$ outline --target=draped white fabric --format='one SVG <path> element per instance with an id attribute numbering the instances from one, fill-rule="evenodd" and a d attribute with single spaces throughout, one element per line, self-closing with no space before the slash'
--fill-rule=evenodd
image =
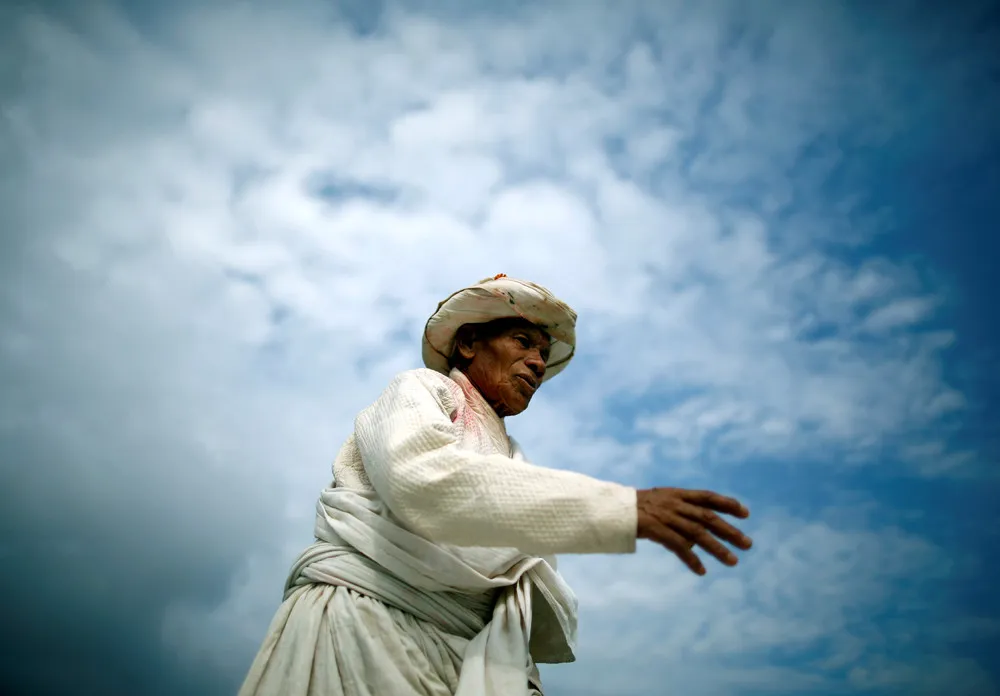
<path id="1" fill-rule="evenodd" d="M 535 662 L 571 662 L 576 629 L 576 600 L 550 560 L 508 548 L 460 547 L 435 543 L 405 527 L 368 480 L 354 435 L 344 445 L 334 465 L 335 484 L 321 493 L 314 530 L 317 542 L 303 552 L 289 573 L 284 599 L 240 692 L 241 696 L 405 696 L 414 695 L 501 696 L 541 692 Z M 452 414 L 451 422 L 460 423 L 463 447 L 524 462 L 517 444 L 508 438 L 502 422 L 464 383 L 456 392 L 468 413 Z M 465 380 L 459 372 L 452 380 Z"/>

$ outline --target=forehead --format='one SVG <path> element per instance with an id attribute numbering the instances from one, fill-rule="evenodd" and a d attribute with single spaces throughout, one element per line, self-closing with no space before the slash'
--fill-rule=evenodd
<path id="1" fill-rule="evenodd" d="M 520 319 L 508 320 L 503 326 L 498 327 L 500 330 L 497 335 L 508 335 L 520 333 L 526 334 L 538 344 L 545 346 L 549 346 L 551 342 L 550 336 L 542 329 L 526 320 Z"/>

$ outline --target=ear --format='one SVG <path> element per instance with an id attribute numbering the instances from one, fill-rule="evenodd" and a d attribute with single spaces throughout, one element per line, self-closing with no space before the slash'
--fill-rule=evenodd
<path id="1" fill-rule="evenodd" d="M 473 326 L 468 324 L 460 327 L 456 334 L 455 343 L 456 350 L 463 360 L 470 361 L 474 358 L 476 351 L 475 346 L 476 336 L 475 331 Z"/>

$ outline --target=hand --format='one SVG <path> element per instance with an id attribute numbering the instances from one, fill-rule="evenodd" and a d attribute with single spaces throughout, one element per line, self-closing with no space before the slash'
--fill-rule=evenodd
<path id="1" fill-rule="evenodd" d="M 654 488 L 637 491 L 637 509 L 638 515 L 637 536 L 660 544 L 675 554 L 696 574 L 703 575 L 707 572 L 693 549 L 696 544 L 728 566 L 735 566 L 739 560 L 719 539 L 724 540 L 743 550 L 750 549 L 752 540 L 720 517 L 717 513 L 724 513 L 743 519 L 749 517 L 749 510 L 736 500 L 710 491 L 701 491 L 672 488 Z"/>

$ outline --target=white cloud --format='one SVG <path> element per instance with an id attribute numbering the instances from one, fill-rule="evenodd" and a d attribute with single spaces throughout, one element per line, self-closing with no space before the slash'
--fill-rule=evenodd
<path id="1" fill-rule="evenodd" d="M 5 101 L 2 124 L 15 138 L 0 195 L 15 235 L 0 308 L 6 327 L 0 355 L 12 388 L 0 395 L 0 433 L 48 438 L 60 455 L 38 470 L 12 473 L 38 517 L 53 476 L 80 495 L 55 491 L 56 500 L 112 529 L 129 520 L 186 564 L 217 557 L 231 585 L 194 597 L 179 591 L 166 596 L 165 640 L 191 664 L 236 678 L 279 595 L 284 566 L 309 537 L 313 501 L 353 417 L 398 371 L 417 365 L 419 332 L 429 311 L 455 288 L 497 271 L 546 283 L 581 311 L 579 362 L 511 426 L 537 460 L 631 483 L 680 483 L 750 458 L 809 459 L 831 468 L 893 460 L 899 474 L 943 475 L 976 469 L 976 454 L 952 443 L 947 421 L 965 407 L 964 396 L 946 383 L 940 367 L 951 333 L 909 330 L 933 318 L 940 294 L 898 259 L 855 251 L 885 224 L 849 191 L 824 192 L 846 155 L 837 145 L 806 153 L 845 129 L 870 139 L 900 117 L 875 57 L 856 70 L 851 20 L 836 6 L 786 11 L 684 7 L 525 8 L 517 16 L 447 20 L 393 9 L 379 32 L 361 37 L 318 5 L 221 4 L 177 9 L 153 38 L 107 7 L 69 21 L 25 11 L 8 31 L 25 64 L 25 87 Z M 855 688 L 880 689 L 958 668 L 946 660 L 906 676 L 886 656 L 881 629 L 862 614 L 885 603 L 894 581 L 932 568 L 941 551 L 902 532 L 851 530 L 773 512 L 759 525 L 758 549 L 743 568 L 699 582 L 648 548 L 635 559 L 571 559 L 570 574 L 599 629 L 585 629 L 581 665 L 557 670 L 556 686 L 588 683 L 595 693 L 618 693 L 663 679 L 662 664 L 694 693 L 820 689 L 849 665 Z M 782 651 L 825 641 L 822 670 L 783 664 Z M 887 121 L 859 132 L 860 114 L 881 107 Z M 671 461 L 670 482 L 654 467 Z M 640 678 L 616 664 L 641 666 Z"/>
<path id="2" fill-rule="evenodd" d="M 920 321 L 929 315 L 933 309 L 932 303 L 923 298 L 901 298 L 880 307 L 871 313 L 865 321 L 865 327 L 872 331 L 883 331 L 898 328 L 905 328 Z"/>
<path id="3" fill-rule="evenodd" d="M 560 568 L 577 590 L 582 607 L 583 659 L 589 668 L 576 673 L 572 667 L 551 668 L 581 693 L 612 694 L 625 677 L 637 693 L 665 680 L 686 693 L 843 693 L 852 687 L 863 691 L 921 686 L 921 678 L 938 684 L 968 664 L 964 658 L 948 658 L 949 649 L 969 635 L 968 626 L 958 634 L 929 637 L 919 610 L 928 604 L 927 593 L 942 592 L 955 568 L 948 552 L 896 528 L 867 529 L 804 519 L 774 509 L 747 527 L 756 544 L 735 571 L 710 561 L 706 578 L 696 578 L 669 554 L 648 544 L 634 558 L 565 559 Z M 932 664 L 904 669 L 884 654 L 911 649 L 936 655 Z M 981 690 L 991 686 L 988 675 L 980 668 L 965 681 Z M 922 578 L 919 592 L 909 581 Z M 982 629 L 992 632 L 996 628 L 987 622 Z M 988 693 L 969 687 L 968 693 Z"/>

